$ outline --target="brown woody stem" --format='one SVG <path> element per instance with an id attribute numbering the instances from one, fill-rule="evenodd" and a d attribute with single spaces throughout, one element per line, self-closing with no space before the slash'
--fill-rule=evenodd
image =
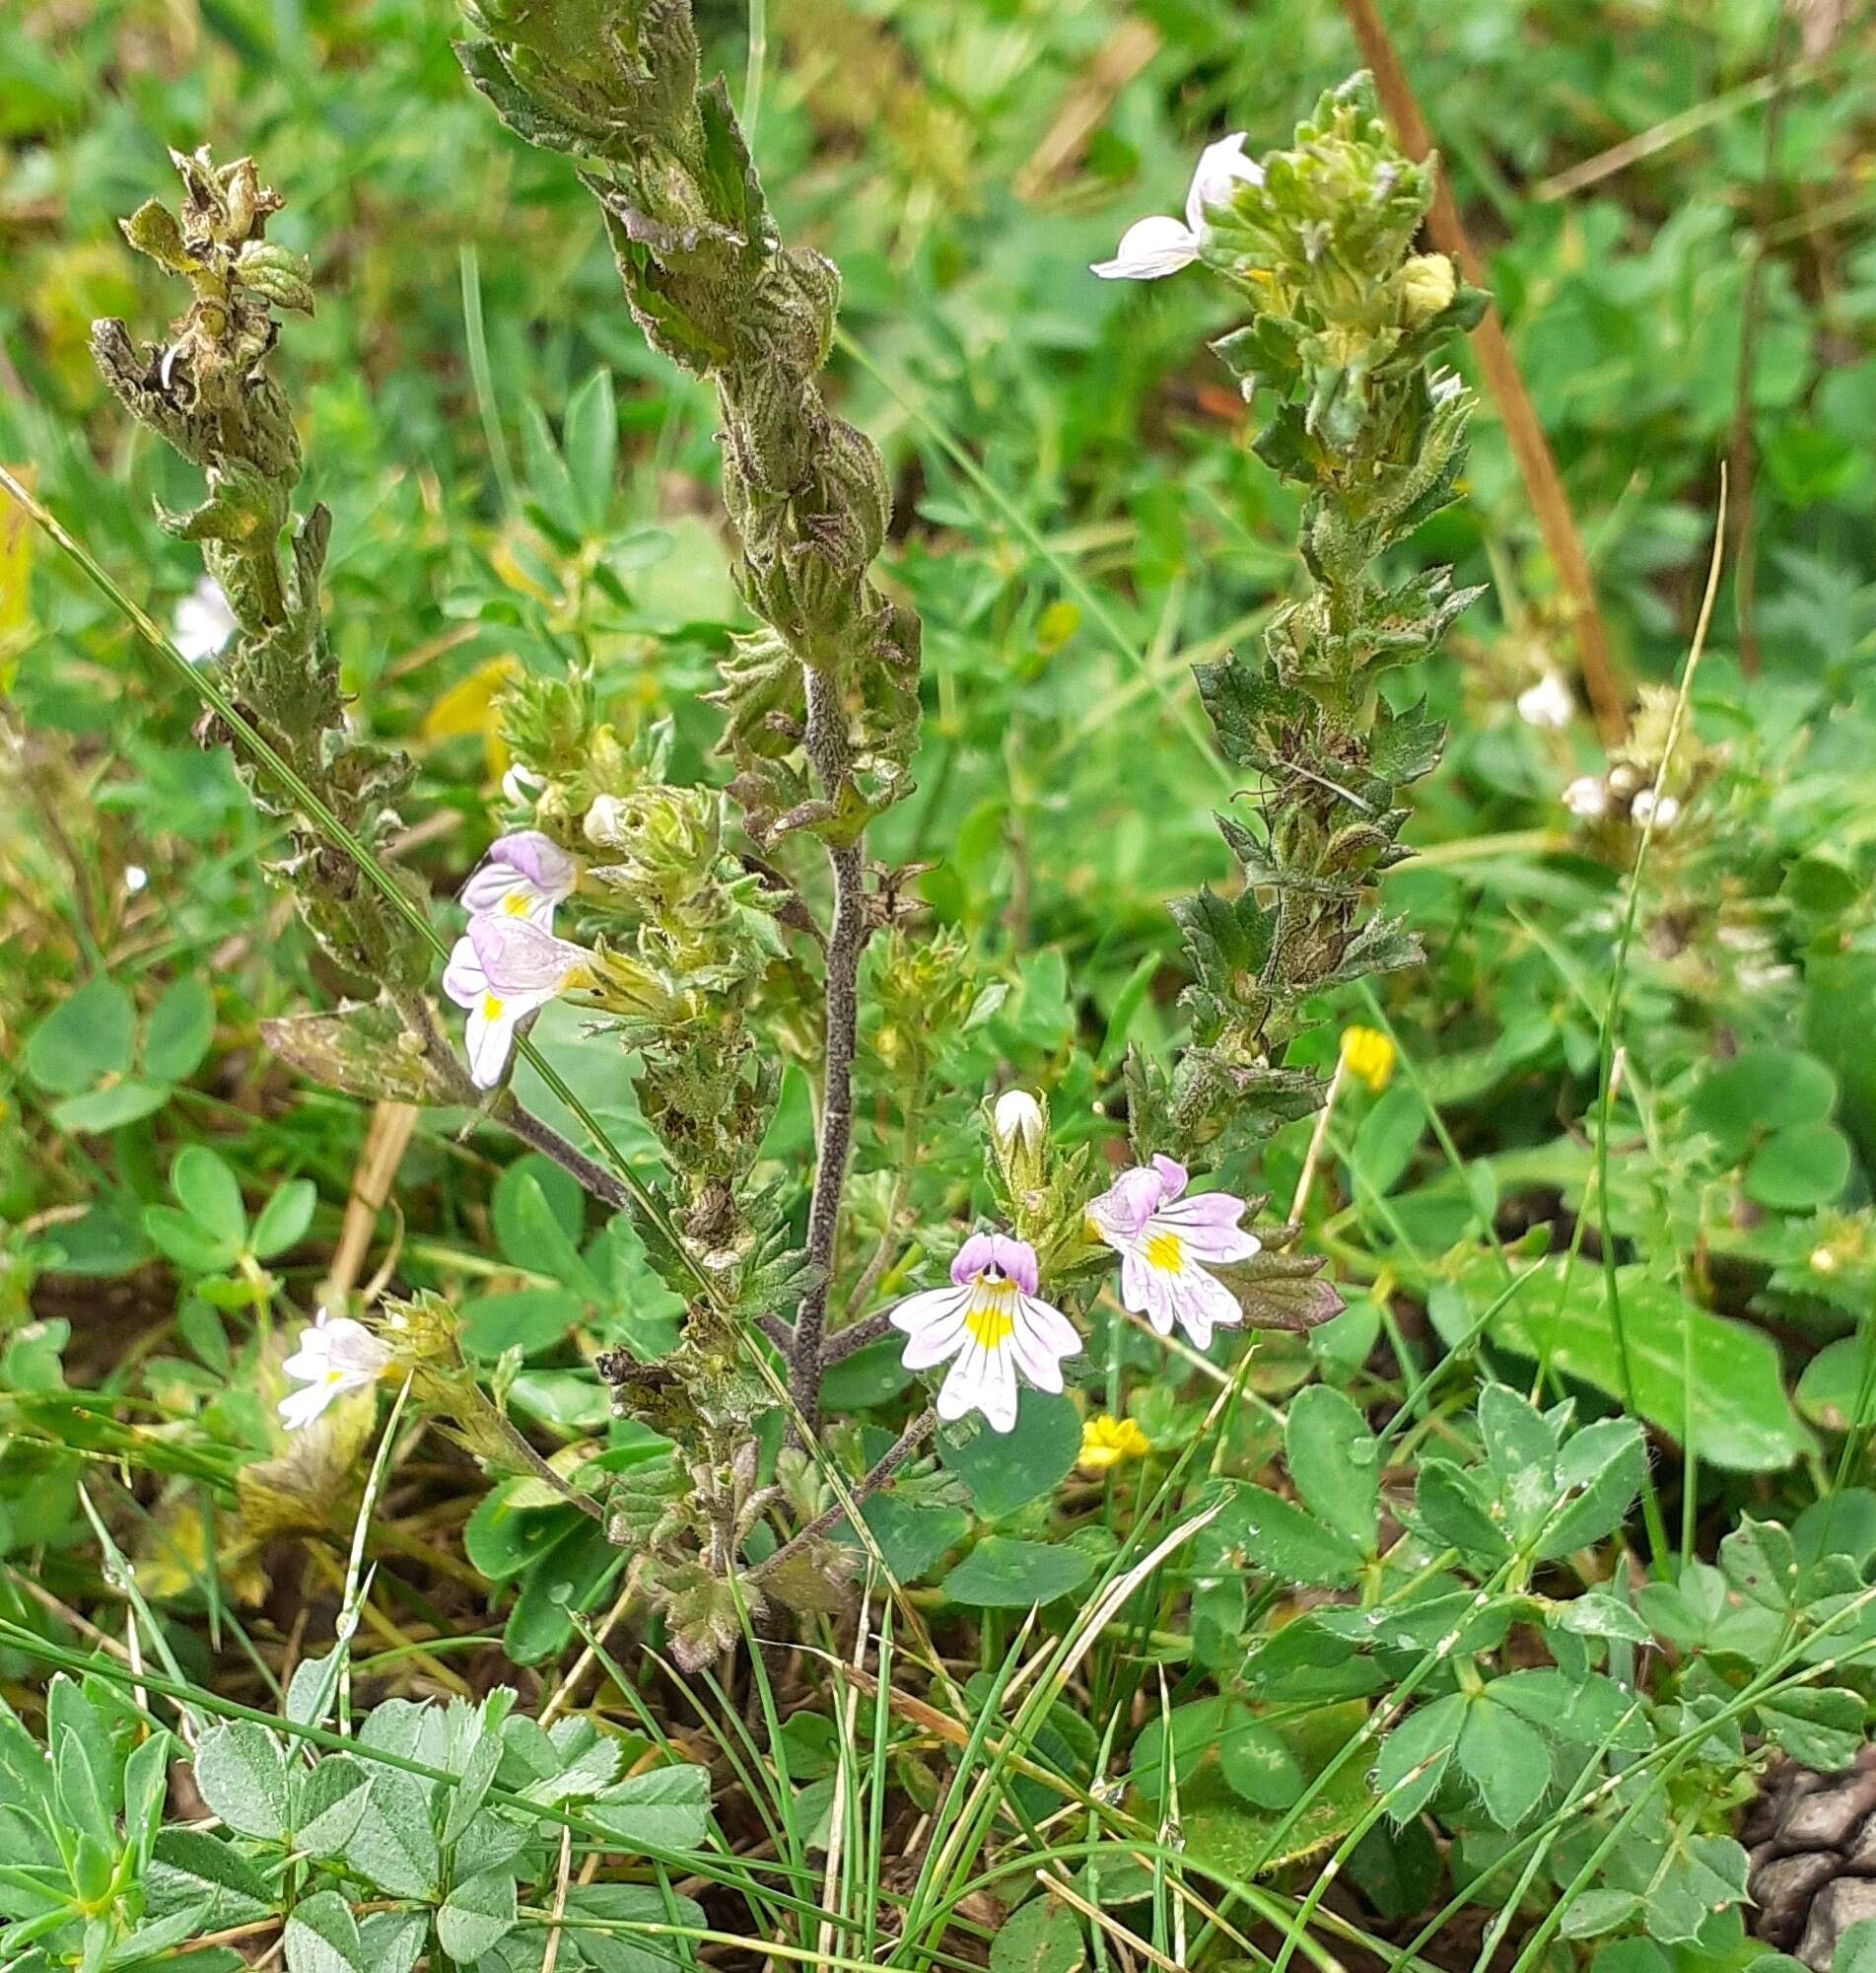
<path id="1" fill-rule="evenodd" d="M 1615 670 L 1590 568 L 1559 469 L 1494 307 L 1488 307 L 1472 335 L 1481 371 L 1501 419 L 1545 543 L 1570 605 L 1581 677 L 1604 741 L 1613 742 L 1627 731 L 1626 697 Z M 1344 0 L 1344 11 L 1402 147 L 1418 162 L 1433 149 L 1424 119 L 1374 0 Z M 1445 174 L 1440 175 L 1426 225 L 1435 247 L 1455 259 L 1468 283 L 1485 286 L 1485 263 L 1464 226 Z"/>

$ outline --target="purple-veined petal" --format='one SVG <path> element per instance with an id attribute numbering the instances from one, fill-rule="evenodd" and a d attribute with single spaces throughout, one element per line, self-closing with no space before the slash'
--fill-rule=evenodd
<path id="1" fill-rule="evenodd" d="M 901 1358 L 902 1366 L 910 1370 L 928 1369 L 955 1355 L 966 1335 L 964 1319 L 973 1291 L 967 1286 L 927 1290 L 909 1297 L 891 1311 L 888 1320 L 909 1337 Z"/>
<path id="2" fill-rule="evenodd" d="M 1240 1327 L 1244 1316 L 1236 1299 L 1224 1285 L 1198 1265 L 1188 1265 L 1171 1283 L 1172 1304 L 1176 1316 L 1196 1349 L 1209 1348 L 1215 1327 Z"/>
<path id="3" fill-rule="evenodd" d="M 550 924 L 555 905 L 571 893 L 578 881 L 580 863 L 539 830 L 521 830 L 505 835 L 492 844 L 482 865 L 470 876 L 459 896 L 472 915 L 500 912 Z"/>
<path id="4" fill-rule="evenodd" d="M 937 1406 L 939 1417 L 952 1422 L 974 1409 L 981 1411 L 994 1430 L 1005 1434 L 1013 1428 L 1017 1407 L 1017 1389 L 1014 1357 L 1007 1343 L 988 1349 L 972 1340 L 959 1355 L 941 1385 Z"/>
<path id="5" fill-rule="evenodd" d="M 1065 1385 L 1061 1365 L 1064 1358 L 1080 1353 L 1080 1341 L 1070 1323 L 1052 1306 L 1026 1295 L 1017 1298 L 1011 1343 L 1019 1367 L 1031 1384 L 1046 1391 L 1060 1393 Z"/>
<path id="6" fill-rule="evenodd" d="M 490 866 L 477 874 L 464 888 L 461 899 L 475 917 L 498 915 L 524 919 L 550 932 L 559 898 L 544 891 L 517 873 Z"/>
<path id="7" fill-rule="evenodd" d="M 1089 1217 L 1108 1243 L 1122 1248 L 1140 1233 L 1164 1197 L 1164 1179 L 1151 1166 L 1137 1166 L 1123 1173 L 1107 1191 L 1099 1196 L 1086 1208 Z"/>
<path id="8" fill-rule="evenodd" d="M 522 830 L 506 834 L 491 845 L 489 856 L 507 863 L 542 891 L 559 896 L 570 894 L 579 880 L 580 861 L 539 830 Z"/>
<path id="9" fill-rule="evenodd" d="M 1138 1251 L 1129 1251 L 1122 1258 L 1122 1304 L 1132 1312 L 1146 1315 L 1156 1332 L 1163 1337 L 1169 1335 L 1174 1325 L 1175 1313 L 1170 1277 L 1164 1271 L 1150 1267 Z"/>
<path id="10" fill-rule="evenodd" d="M 1221 1264 L 1249 1259 L 1262 1250 L 1260 1238 L 1237 1225 L 1245 1203 L 1227 1194 L 1202 1194 L 1161 1209 L 1143 1232 L 1148 1239 L 1155 1230 L 1165 1230 L 1178 1238 L 1184 1251 L 1196 1259 Z"/>
<path id="11" fill-rule="evenodd" d="M 442 983 L 445 994 L 459 1008 L 474 1008 L 488 991 L 487 977 L 472 941 L 466 933 L 455 940 L 445 968 Z"/>
<path id="12" fill-rule="evenodd" d="M 548 999 L 562 990 L 574 975 L 591 960 L 586 949 L 552 936 L 527 920 L 495 915 L 473 919 L 467 930 L 492 991 L 505 997 L 536 994 Z"/>
<path id="13" fill-rule="evenodd" d="M 1079 1334 L 1067 1316 L 1052 1304 L 1035 1297 L 1023 1296 L 1020 1302 L 1021 1312 L 1034 1332 L 1043 1338 L 1051 1352 L 1059 1359 L 1079 1355 L 1082 1349 L 1082 1342 Z"/>
<path id="14" fill-rule="evenodd" d="M 1189 1175 L 1186 1165 L 1162 1154 L 1153 1154 L 1151 1165 L 1161 1182 L 1160 1204 L 1170 1203 L 1185 1191 Z"/>
<path id="15" fill-rule="evenodd" d="M 376 1376 L 388 1359 L 388 1353 L 383 1343 L 363 1324 L 350 1317 L 335 1317 L 320 1325 L 328 1361 L 333 1368 L 345 1373 Z"/>

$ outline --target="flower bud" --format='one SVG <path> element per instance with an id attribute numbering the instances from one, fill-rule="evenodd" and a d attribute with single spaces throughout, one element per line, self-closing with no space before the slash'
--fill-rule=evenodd
<path id="1" fill-rule="evenodd" d="M 1563 790 L 1562 799 L 1564 807 L 1571 815 L 1584 820 L 1598 820 L 1607 813 L 1609 805 L 1609 790 L 1602 778 L 1592 775 L 1584 775 L 1574 780 Z"/>
<path id="2" fill-rule="evenodd" d="M 1034 1094 L 1021 1089 L 1010 1089 L 998 1097 L 991 1109 L 991 1132 L 996 1164 L 1013 1205 L 1044 1183 L 1044 1159 L 1048 1128 L 1046 1109 Z"/>
<path id="3" fill-rule="evenodd" d="M 1035 1096 L 1021 1089 L 1011 1089 L 998 1098 L 993 1111 L 993 1124 L 1000 1147 L 1008 1156 L 1019 1151 L 1033 1154 L 1039 1151 L 1047 1128 L 1043 1110 Z"/>
<path id="4" fill-rule="evenodd" d="M 1435 252 L 1412 255 L 1403 265 L 1401 272 L 1402 295 L 1410 321 L 1420 321 L 1440 314 L 1451 305 L 1457 290 L 1457 276 L 1453 263 L 1445 254 Z"/>
<path id="5" fill-rule="evenodd" d="M 611 848 L 622 847 L 626 839 L 626 805 L 618 796 L 600 795 L 593 800 L 585 816 L 583 828 L 587 840 L 596 846 Z"/>
<path id="6" fill-rule="evenodd" d="M 1365 1086 L 1372 1094 L 1379 1094 L 1386 1089 L 1392 1077 L 1396 1061 L 1396 1051 L 1389 1036 L 1377 1029 L 1356 1025 L 1344 1030 L 1340 1045 L 1340 1058 L 1343 1069 Z"/>
<path id="7" fill-rule="evenodd" d="M 1527 724 L 1541 729 L 1562 730 L 1569 725 L 1574 713 L 1574 699 L 1567 684 L 1556 671 L 1546 670 L 1538 681 L 1520 693 L 1515 702 L 1519 718 Z"/>

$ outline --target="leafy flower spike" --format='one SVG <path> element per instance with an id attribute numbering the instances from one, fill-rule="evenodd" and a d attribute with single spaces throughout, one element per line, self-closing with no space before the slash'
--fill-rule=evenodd
<path id="1" fill-rule="evenodd" d="M 472 1081 L 480 1090 L 495 1087 L 507 1065 L 517 1024 L 558 995 L 591 979 L 592 955 L 580 946 L 552 936 L 530 918 L 490 913 L 473 918 L 466 933 L 455 944 L 442 979 L 444 991 L 452 1002 L 468 1011 L 464 1040 Z"/>
<path id="2" fill-rule="evenodd" d="M 1132 1168 L 1087 1208 L 1090 1229 L 1122 1256 L 1122 1300 L 1127 1309 L 1146 1315 L 1158 1335 L 1170 1336 L 1176 1321 L 1201 1351 L 1210 1345 L 1215 1328 L 1240 1326 L 1244 1313 L 1233 1292 L 1209 1271 L 1211 1267 L 1249 1259 L 1261 1250 L 1261 1240 L 1238 1227 L 1246 1202 L 1223 1192 L 1182 1198 L 1189 1177 L 1185 1166 L 1164 1156 L 1154 1156 L 1150 1165 Z"/>
<path id="3" fill-rule="evenodd" d="M 1079 1354 L 1082 1345 L 1073 1325 L 1056 1307 L 1036 1298 L 1039 1265 L 1032 1245 L 999 1233 L 978 1233 L 967 1239 L 950 1266 L 951 1286 L 911 1295 L 891 1311 L 890 1322 L 909 1336 L 901 1361 L 908 1370 L 924 1370 L 954 1358 L 936 1400 L 939 1417 L 950 1422 L 978 1409 L 999 1434 L 1012 1430 L 1017 1416 L 1018 1371 L 1033 1387 L 1059 1394 L 1064 1387 L 1061 1360 Z"/>
<path id="4" fill-rule="evenodd" d="M 1092 264 L 1091 271 L 1105 279 L 1156 279 L 1177 271 L 1199 259 L 1204 243 L 1206 205 L 1221 202 L 1233 180 L 1264 181 L 1261 166 L 1241 154 L 1246 134 L 1240 130 L 1213 144 L 1203 152 L 1188 190 L 1185 221 L 1158 214 L 1137 222 L 1121 237 L 1114 259 Z"/>
<path id="5" fill-rule="evenodd" d="M 330 1318 L 321 1308 L 314 1324 L 301 1330 L 299 1349 L 283 1363 L 283 1374 L 301 1385 L 281 1400 L 277 1409 L 288 1430 L 299 1430 L 313 1423 L 338 1396 L 373 1386 L 390 1361 L 390 1350 L 363 1324 L 349 1317 Z"/>
<path id="6" fill-rule="evenodd" d="M 503 835 L 491 845 L 484 861 L 465 883 L 459 899 L 473 916 L 494 913 L 526 918 L 550 931 L 555 908 L 575 889 L 581 869 L 579 860 L 558 846 L 542 832 L 529 829 Z"/>

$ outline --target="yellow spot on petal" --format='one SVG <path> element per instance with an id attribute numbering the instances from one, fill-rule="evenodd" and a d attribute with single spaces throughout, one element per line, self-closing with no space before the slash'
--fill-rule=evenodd
<path id="1" fill-rule="evenodd" d="M 1365 1085 L 1372 1093 L 1379 1094 L 1390 1082 L 1396 1062 L 1396 1050 L 1387 1035 L 1375 1029 L 1356 1025 L 1346 1029 L 1341 1038 L 1341 1063 L 1347 1072 Z"/>
<path id="2" fill-rule="evenodd" d="M 510 893 L 502 899 L 500 908 L 505 914 L 518 917 L 526 915 L 530 899 L 526 893 L 519 890 Z"/>
<path id="3" fill-rule="evenodd" d="M 1013 1306 L 1016 1284 L 1008 1280 L 990 1281 L 980 1278 L 975 1285 L 965 1315 L 965 1328 L 974 1341 L 987 1350 L 1001 1347 L 1014 1330 Z"/>
<path id="4" fill-rule="evenodd" d="M 1101 1414 L 1085 1422 L 1077 1464 L 1082 1471 L 1092 1473 L 1102 1472 L 1127 1460 L 1146 1456 L 1151 1449 L 1151 1443 L 1134 1420 L 1117 1418 L 1109 1414 Z"/>
<path id="5" fill-rule="evenodd" d="M 1147 1265 L 1155 1270 L 1168 1274 L 1178 1274 L 1182 1266 L 1182 1244 L 1177 1234 L 1163 1231 L 1151 1234 L 1145 1244 L 1144 1257 Z"/>
<path id="6" fill-rule="evenodd" d="M 481 1010 L 484 1019 L 489 1022 L 495 1022 L 500 1019 L 503 1011 L 503 1001 L 492 993 L 486 993 L 482 999 Z"/>

